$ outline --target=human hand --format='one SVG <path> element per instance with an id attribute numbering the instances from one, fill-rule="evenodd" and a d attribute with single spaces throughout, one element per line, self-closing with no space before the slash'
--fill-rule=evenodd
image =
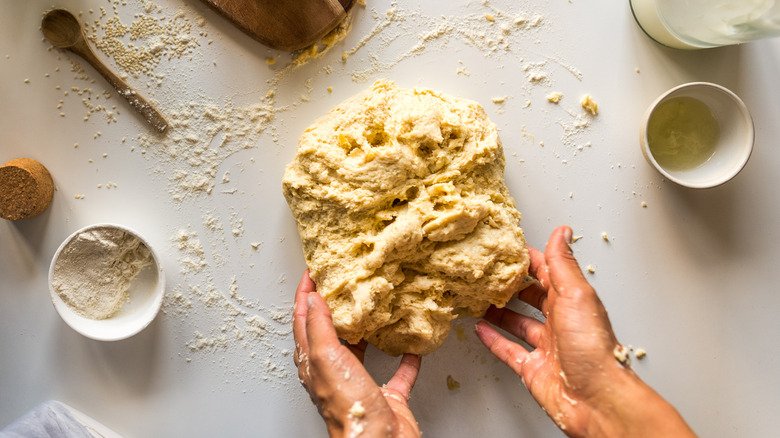
<path id="1" fill-rule="evenodd" d="M 485 317 L 476 327 L 477 335 L 490 351 L 518 374 L 535 399 L 562 430 L 569 436 L 664 436 L 671 437 L 694 436 L 677 411 L 642 381 L 630 368 L 626 349 L 618 343 L 603 305 L 583 275 L 570 248 L 572 233 L 569 227 L 559 227 L 552 233 L 544 254 L 531 248 L 530 272 L 539 282 L 522 291 L 518 298 L 543 312 L 545 322 L 504 309 L 490 308 Z M 509 341 L 489 324 L 497 326 L 518 337 L 534 348 L 530 352 L 520 345 Z"/>
<path id="2" fill-rule="evenodd" d="M 300 380 L 325 421 L 330 437 L 352 436 L 419 437 L 420 431 L 407 403 L 420 368 L 421 360 L 418 355 L 405 354 L 396 372 L 387 384 L 380 388 L 362 365 L 366 345 L 365 340 L 357 345 L 342 345 L 337 336 L 327 303 L 316 291 L 316 286 L 305 271 L 296 292 L 293 322 L 293 329 L 296 346 L 294 358 Z"/>

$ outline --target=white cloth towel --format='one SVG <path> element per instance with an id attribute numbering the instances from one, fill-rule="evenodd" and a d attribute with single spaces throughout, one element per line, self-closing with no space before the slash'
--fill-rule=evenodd
<path id="1" fill-rule="evenodd" d="M 91 438 L 95 437 L 85 425 L 75 418 L 70 408 L 59 402 L 51 400 L 39 405 L 0 431 L 0 438 Z"/>

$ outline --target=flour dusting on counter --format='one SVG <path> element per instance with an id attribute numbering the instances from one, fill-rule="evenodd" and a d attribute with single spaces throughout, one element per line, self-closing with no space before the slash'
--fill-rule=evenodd
<path id="1" fill-rule="evenodd" d="M 238 280 L 234 275 L 227 284 L 219 285 L 219 281 L 214 278 L 213 267 L 197 234 L 188 227 L 177 230 L 172 239 L 178 245 L 179 261 L 186 284 L 177 286 L 175 291 L 166 295 L 162 311 L 169 316 L 179 318 L 183 324 L 191 320 L 194 315 L 206 320 L 209 324 L 198 326 L 186 342 L 187 351 L 182 355 L 188 363 L 201 354 L 223 354 L 220 362 L 230 375 L 243 376 L 267 382 L 278 387 L 286 386 L 292 375 L 290 369 L 289 349 L 281 345 L 290 339 L 292 307 L 265 306 L 258 300 L 248 300 L 239 293 Z M 214 216 L 208 215 L 203 221 L 214 230 L 223 230 L 223 226 Z M 238 364 L 227 357 L 242 359 Z"/>

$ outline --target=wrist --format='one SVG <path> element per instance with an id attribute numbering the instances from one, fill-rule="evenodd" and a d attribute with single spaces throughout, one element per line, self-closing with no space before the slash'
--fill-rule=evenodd
<path id="1" fill-rule="evenodd" d="M 617 437 L 696 437 L 676 409 L 645 383 L 631 370 L 620 367 L 614 374 L 613 384 L 605 387 L 604 397 L 595 401 L 594 414 L 588 426 L 588 436 Z"/>

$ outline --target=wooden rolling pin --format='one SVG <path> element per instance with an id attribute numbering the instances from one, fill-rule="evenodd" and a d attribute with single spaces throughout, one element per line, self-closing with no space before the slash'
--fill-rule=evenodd
<path id="1" fill-rule="evenodd" d="M 28 158 L 17 158 L 6 163 L 0 167 L 0 218 L 11 220 L 18 220 L 36 216 L 43 212 L 52 202 L 54 190 L 54 185 L 49 171 L 39 162 Z"/>

